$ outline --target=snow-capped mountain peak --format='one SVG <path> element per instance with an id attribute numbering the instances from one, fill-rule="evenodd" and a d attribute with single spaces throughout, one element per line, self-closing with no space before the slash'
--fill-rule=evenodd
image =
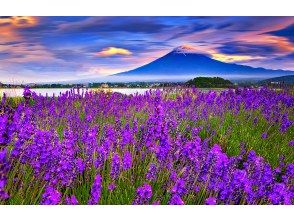
<path id="1" fill-rule="evenodd" d="M 190 45 L 181 45 L 183 46 L 179 46 L 175 48 L 174 48 L 172 52 L 174 53 L 185 54 L 195 53 L 197 52 L 195 47 L 194 47 Z"/>

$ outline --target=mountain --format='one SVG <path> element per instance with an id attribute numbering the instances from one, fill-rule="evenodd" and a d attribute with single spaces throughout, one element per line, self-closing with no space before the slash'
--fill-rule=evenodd
<path id="1" fill-rule="evenodd" d="M 279 77 L 271 78 L 264 80 L 260 81 L 259 84 L 275 83 L 282 83 L 292 85 L 294 84 L 294 75 L 286 75 L 288 76 L 283 76 Z"/>
<path id="2" fill-rule="evenodd" d="M 123 81 L 150 81 L 154 80 L 165 81 L 184 81 L 200 76 L 216 76 L 221 77 L 235 81 L 240 79 L 257 81 L 271 77 L 274 77 L 286 75 L 294 75 L 294 71 L 278 70 L 274 70 L 262 68 L 256 68 L 248 66 L 223 62 L 213 59 L 206 55 L 197 53 L 193 48 L 185 46 L 181 46 L 176 48 L 169 53 L 157 59 L 150 63 L 129 71 L 116 74 L 111 76 L 112 79 L 120 78 Z"/>

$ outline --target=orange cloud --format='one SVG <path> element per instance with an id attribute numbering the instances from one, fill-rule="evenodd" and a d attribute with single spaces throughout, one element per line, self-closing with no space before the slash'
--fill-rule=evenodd
<path id="1" fill-rule="evenodd" d="M 20 40 L 21 38 L 20 34 L 19 34 L 17 29 L 21 28 L 32 27 L 36 25 L 37 25 L 38 21 L 36 17 L 22 16 L 12 16 L 14 17 L 1 18 L 0 21 L 0 43 L 10 42 L 13 41 Z"/>
<path id="2" fill-rule="evenodd" d="M 5 25 L 11 25 L 15 27 L 31 27 L 36 25 L 37 23 L 37 19 L 36 17 L 24 16 L 14 16 L 6 18 L 1 18 L 0 20 L 0 24 Z"/>
<path id="3" fill-rule="evenodd" d="M 132 54 L 133 53 L 129 51 L 129 50 L 121 48 L 111 47 L 107 47 L 109 48 L 105 48 L 101 51 L 97 53 L 96 52 L 96 56 L 103 57 L 107 57 L 115 55 L 124 55 L 128 56 Z"/>

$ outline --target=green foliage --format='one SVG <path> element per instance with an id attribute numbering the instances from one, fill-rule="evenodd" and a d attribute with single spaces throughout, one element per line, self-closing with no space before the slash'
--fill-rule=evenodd
<path id="1" fill-rule="evenodd" d="M 197 77 L 193 79 L 186 82 L 186 85 L 191 86 L 193 86 L 201 88 L 225 88 L 232 87 L 233 85 L 231 81 L 223 79 L 224 78 L 216 77 Z"/>

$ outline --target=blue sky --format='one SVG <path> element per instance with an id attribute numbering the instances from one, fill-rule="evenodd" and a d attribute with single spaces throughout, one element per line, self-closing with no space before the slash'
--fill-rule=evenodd
<path id="1" fill-rule="evenodd" d="M 188 45 L 200 53 L 204 53 L 213 58 L 225 62 L 239 63 L 256 67 L 294 70 L 294 17 L 0 17 L 0 81 L 17 83 L 28 82 L 46 82 L 94 78 L 129 70 L 145 64 L 167 53 L 174 48 L 181 45 Z"/>

